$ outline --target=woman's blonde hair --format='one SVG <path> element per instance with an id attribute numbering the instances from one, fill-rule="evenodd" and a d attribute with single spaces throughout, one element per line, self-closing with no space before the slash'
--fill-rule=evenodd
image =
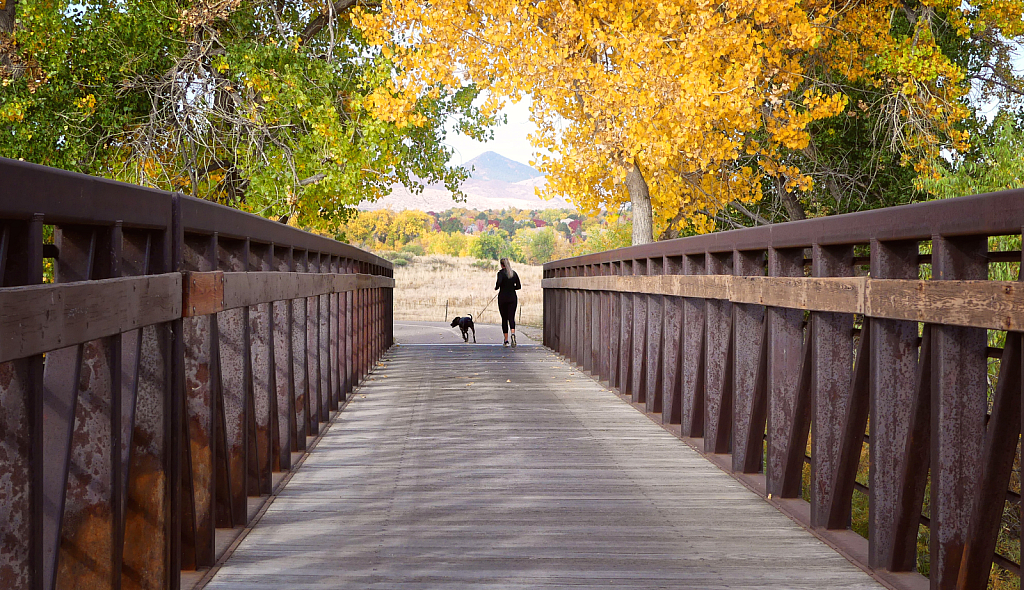
<path id="1" fill-rule="evenodd" d="M 504 257 L 500 259 L 500 265 L 504 268 L 507 278 L 511 279 L 513 275 L 513 271 L 510 263 L 508 259 Z"/>

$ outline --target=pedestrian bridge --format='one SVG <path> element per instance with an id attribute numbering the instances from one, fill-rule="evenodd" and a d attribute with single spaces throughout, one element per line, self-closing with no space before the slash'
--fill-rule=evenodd
<path id="1" fill-rule="evenodd" d="M 393 266 L 368 252 L 203 201 L 0 158 L 0 587 L 32 590 L 246 588 L 820 587 L 969 588 L 1019 584 L 1023 289 L 1019 288 L 1024 191 L 1011 191 L 668 241 L 548 263 L 544 271 L 544 326 L 515 350 L 502 348 L 483 325 L 479 345 L 456 342 L 452 330 L 393 320 Z"/>
<path id="2" fill-rule="evenodd" d="M 397 343 L 322 435 L 313 450 L 208 583 L 206 589 L 435 588 L 803 588 L 876 588 L 879 583 L 604 387 L 542 346 L 526 344 L 512 350 L 493 344 L 404 344 L 402 323 L 395 328 Z"/>

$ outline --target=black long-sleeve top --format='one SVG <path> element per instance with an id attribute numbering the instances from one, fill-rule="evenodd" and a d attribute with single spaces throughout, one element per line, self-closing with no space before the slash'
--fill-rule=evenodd
<path id="1" fill-rule="evenodd" d="M 517 273 L 514 270 L 511 278 L 507 277 L 504 269 L 498 271 L 495 289 L 499 291 L 498 298 L 499 303 L 518 301 L 515 291 L 521 289 L 521 284 Z"/>

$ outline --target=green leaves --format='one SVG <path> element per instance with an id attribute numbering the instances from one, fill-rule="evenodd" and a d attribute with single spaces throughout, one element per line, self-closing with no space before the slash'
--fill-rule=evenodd
<path id="1" fill-rule="evenodd" d="M 388 96 L 397 67 L 376 48 L 368 47 L 345 13 L 330 19 L 298 3 L 260 3 L 145 0 L 129 3 L 102 2 L 85 4 L 23 0 L 12 42 L 22 66 L 17 72 L 0 65 L 0 155 L 196 195 L 270 217 L 288 216 L 293 224 L 329 233 L 359 201 L 378 199 L 396 182 L 415 188 L 427 183 L 442 183 L 455 191 L 467 175 L 462 169 L 449 167 L 444 125 L 450 117 L 481 135 L 489 121 L 472 107 L 475 88 L 423 97 L 414 106 L 415 125 L 379 117 L 366 108 L 367 96 Z M 299 35 L 316 18 L 326 18 L 326 23 L 313 38 L 301 39 Z"/>

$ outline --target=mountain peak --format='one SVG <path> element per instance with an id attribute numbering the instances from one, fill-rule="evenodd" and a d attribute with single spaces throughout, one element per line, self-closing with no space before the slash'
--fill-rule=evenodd
<path id="1" fill-rule="evenodd" d="M 492 151 L 487 151 L 470 160 L 462 166 L 471 171 L 471 178 L 478 180 L 493 180 L 514 183 L 542 176 L 540 172 L 532 167 L 510 159 Z"/>

